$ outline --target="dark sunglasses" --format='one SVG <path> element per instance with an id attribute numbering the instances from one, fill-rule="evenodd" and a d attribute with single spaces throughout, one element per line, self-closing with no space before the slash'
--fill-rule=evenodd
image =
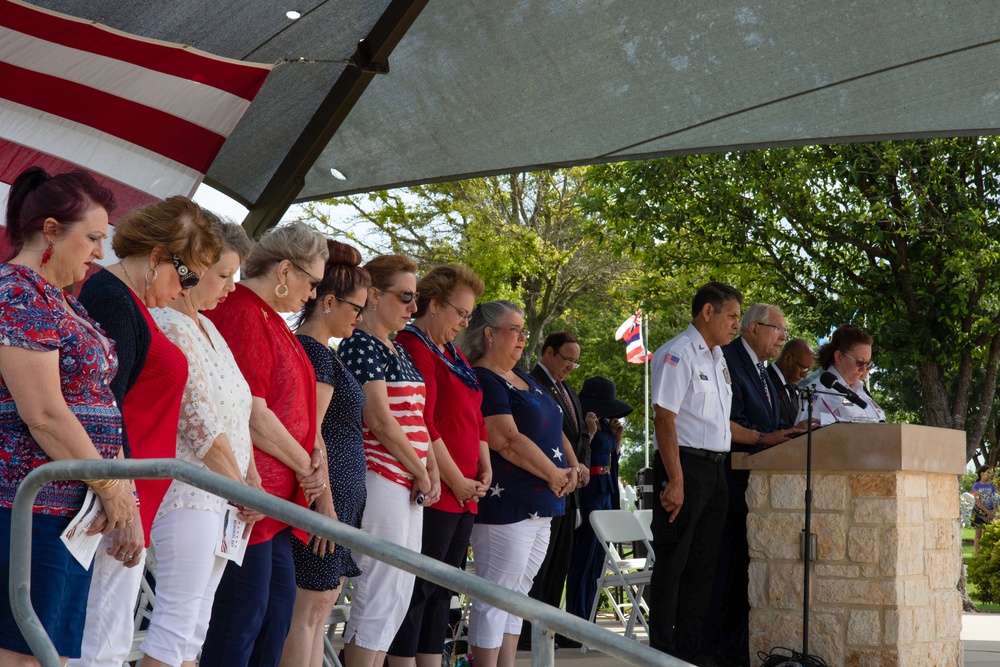
<path id="1" fill-rule="evenodd" d="M 197 285 L 200 281 L 200 277 L 185 265 L 175 253 L 172 257 L 172 261 L 179 276 L 180 284 L 183 290 L 190 289 Z"/>
<path id="2" fill-rule="evenodd" d="M 361 317 L 364 306 L 356 304 L 350 301 L 335 295 L 335 299 L 339 302 L 346 304 L 353 308 L 355 312 L 356 318 Z"/>
<path id="3" fill-rule="evenodd" d="M 400 298 L 401 302 L 405 304 L 408 304 L 415 300 L 419 299 L 419 292 L 415 292 L 410 290 L 404 290 L 400 292 L 390 291 L 392 290 L 381 290 L 381 291 L 393 294 Z"/>

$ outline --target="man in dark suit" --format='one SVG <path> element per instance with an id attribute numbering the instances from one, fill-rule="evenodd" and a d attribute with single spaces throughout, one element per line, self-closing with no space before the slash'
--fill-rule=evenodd
<path id="1" fill-rule="evenodd" d="M 782 422 L 788 424 L 794 423 L 799 412 L 800 407 L 798 382 L 808 376 L 815 362 L 814 354 L 808 343 L 804 339 L 796 338 L 787 340 L 777 359 L 767 367 L 768 374 L 779 396 Z"/>
<path id="2" fill-rule="evenodd" d="M 569 373 L 578 366 L 581 349 L 578 341 L 572 333 L 564 331 L 549 334 L 543 343 L 542 354 L 530 374 L 555 398 L 563 412 L 563 432 L 572 447 L 575 461 L 567 454 L 570 466 L 580 466 L 580 485 L 585 486 L 589 480 L 590 441 L 598 426 L 597 416 L 592 413 L 584 413 L 576 392 L 565 380 Z M 558 608 L 561 604 L 569 562 L 578 504 L 575 493 L 567 496 L 564 516 L 552 518 L 548 550 L 528 596 Z M 519 648 L 530 648 L 530 622 L 524 621 Z M 578 648 L 581 644 L 558 634 L 556 641 L 557 647 Z"/>
<path id="3" fill-rule="evenodd" d="M 732 451 L 756 453 L 766 447 L 782 443 L 802 431 L 784 420 L 781 415 L 780 396 L 766 371 L 765 362 L 778 355 L 787 336 L 787 323 L 780 309 L 769 304 L 754 304 L 745 311 L 740 323 L 740 336 L 722 348 L 730 372 L 733 392 L 730 425 L 732 436 Z M 729 504 L 717 568 L 712 608 L 719 614 L 716 664 L 749 665 L 748 619 L 749 615 L 748 585 L 749 551 L 746 530 L 748 510 L 745 497 L 749 479 L 748 471 L 732 470 L 731 460 L 727 457 L 726 470 L 729 487 Z"/>

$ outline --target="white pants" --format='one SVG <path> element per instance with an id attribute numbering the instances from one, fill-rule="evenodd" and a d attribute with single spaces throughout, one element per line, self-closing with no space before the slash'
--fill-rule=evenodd
<path id="1" fill-rule="evenodd" d="M 549 541 L 551 518 L 544 517 L 537 519 L 528 519 L 517 523 L 500 525 L 476 524 L 473 529 L 471 538 L 476 574 L 503 587 L 526 595 L 530 590 L 534 579 L 544 559 Z M 468 638 L 470 645 L 486 649 L 495 649 L 501 647 L 504 634 L 521 635 L 522 618 L 474 599 L 470 613 Z"/>
<path id="2" fill-rule="evenodd" d="M 345 642 L 350 642 L 353 636 L 356 646 L 375 651 L 384 651 L 388 649 L 408 610 L 415 576 L 363 554 L 356 554 L 355 558 L 362 575 L 353 579 L 354 592 L 351 598 L 351 614 L 345 630 Z M 368 470 L 366 474 L 367 501 L 362 521 L 361 529 L 370 534 L 396 543 L 417 552 L 421 550 L 423 508 L 410 502 L 409 490 Z"/>
<path id="3" fill-rule="evenodd" d="M 88 597 L 86 619 L 80 658 L 68 660 L 67 667 L 121 667 L 132 647 L 134 624 L 134 613 L 141 581 L 144 574 L 145 549 L 139 563 L 128 569 L 106 551 L 113 545 L 110 536 L 104 536 L 94 558 L 92 580 Z"/>
<path id="4" fill-rule="evenodd" d="M 156 549 L 156 600 L 147 634 L 140 647 L 145 654 L 166 664 L 178 666 L 183 662 L 196 660 L 207 633 L 215 593 L 228 561 L 215 555 L 215 547 L 218 541 L 220 513 L 214 511 L 185 508 L 178 508 L 155 520 L 151 529 L 151 537 Z"/>

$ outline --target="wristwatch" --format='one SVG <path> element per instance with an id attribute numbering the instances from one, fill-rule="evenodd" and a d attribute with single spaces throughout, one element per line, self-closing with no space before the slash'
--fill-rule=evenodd
<path id="1" fill-rule="evenodd" d="M 756 444 L 757 446 L 761 446 L 765 443 L 763 441 L 764 439 L 764 433 L 762 432 L 758 432 L 758 434 Z"/>

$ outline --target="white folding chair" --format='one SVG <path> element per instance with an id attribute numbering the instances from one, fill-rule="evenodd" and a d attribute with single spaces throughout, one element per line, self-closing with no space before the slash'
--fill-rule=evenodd
<path id="1" fill-rule="evenodd" d="M 641 597 L 645 588 L 649 583 L 652 575 L 653 551 L 644 529 L 637 518 L 626 510 L 600 510 L 590 513 L 590 520 L 596 536 L 605 554 L 604 562 L 597 583 L 597 589 L 588 620 L 595 621 L 602 593 L 606 595 L 618 619 L 625 627 L 625 637 L 632 637 L 637 619 L 648 632 L 648 625 L 644 615 L 649 611 Z M 621 558 L 616 543 L 643 543 L 650 557 L 625 559 Z M 626 597 L 619 603 L 613 595 L 613 589 L 621 587 Z M 628 616 L 624 613 L 625 607 L 631 607 Z"/>
<path id="2" fill-rule="evenodd" d="M 638 509 L 633 512 L 633 514 L 644 529 L 647 541 L 652 542 L 653 538 L 651 529 L 652 513 L 652 509 Z"/>
<path id="3" fill-rule="evenodd" d="M 324 666 L 329 667 L 344 667 L 339 659 L 339 652 L 343 647 L 343 631 L 341 624 L 345 625 L 349 619 L 351 607 L 350 594 L 353 589 L 352 581 L 348 579 L 343 585 L 343 589 L 326 622 L 327 629 L 324 639 Z"/>

